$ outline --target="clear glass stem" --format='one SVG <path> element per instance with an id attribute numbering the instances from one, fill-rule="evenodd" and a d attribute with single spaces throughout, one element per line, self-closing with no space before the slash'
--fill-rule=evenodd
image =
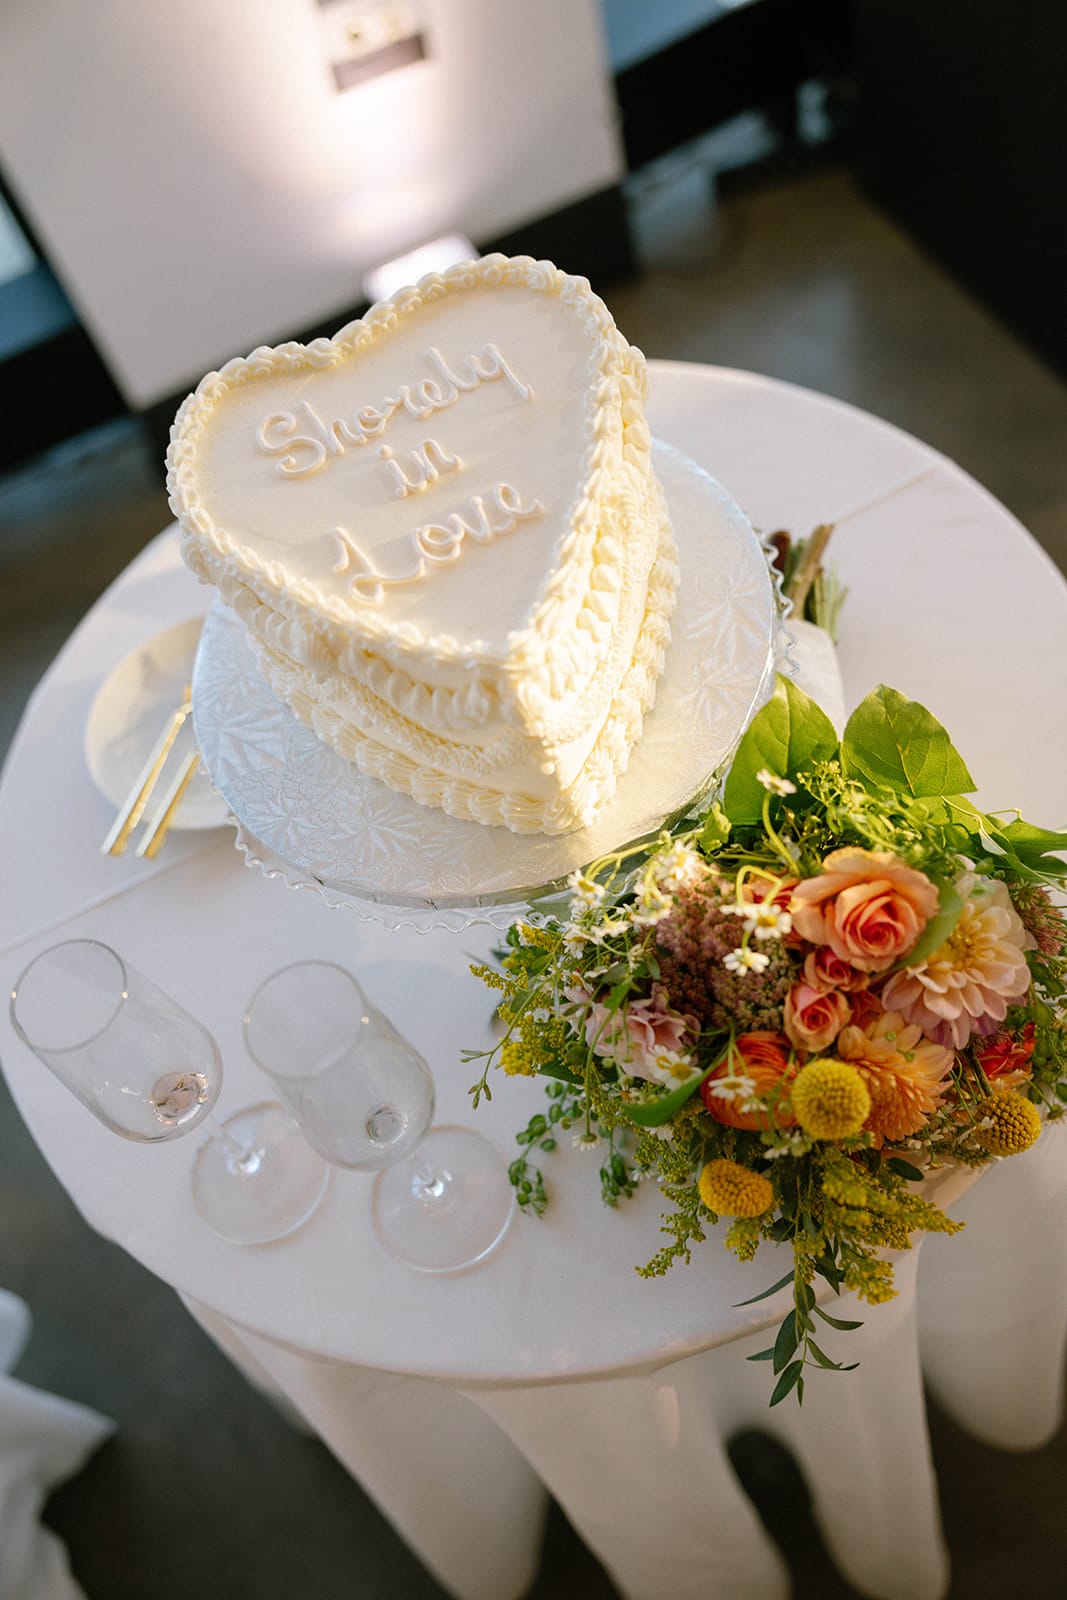
<path id="1" fill-rule="evenodd" d="M 409 1160 L 412 1194 L 421 1204 L 431 1207 L 442 1208 L 454 1184 L 453 1175 L 446 1170 L 437 1168 L 425 1156 L 421 1156 L 416 1152 Z"/>
<path id="2" fill-rule="evenodd" d="M 225 1152 L 227 1165 L 230 1171 L 239 1176 L 253 1176 L 260 1170 L 264 1153 L 253 1145 L 239 1142 L 218 1119 L 213 1110 L 202 1120 L 210 1138 L 218 1141 Z"/>

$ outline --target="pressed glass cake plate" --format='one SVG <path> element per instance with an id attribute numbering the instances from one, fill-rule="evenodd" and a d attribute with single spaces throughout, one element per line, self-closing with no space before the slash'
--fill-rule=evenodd
<path id="1" fill-rule="evenodd" d="M 294 888 L 316 888 L 329 904 L 396 927 L 460 929 L 476 922 L 503 928 L 532 900 L 558 888 L 573 869 L 655 833 L 706 796 L 756 710 L 770 694 L 782 645 L 781 607 L 766 548 L 734 501 L 713 478 L 672 447 L 655 442 L 653 464 L 670 506 L 682 574 L 666 666 L 640 740 L 612 798 L 589 827 L 559 836 L 513 834 L 505 828 L 458 820 L 392 790 L 341 758 L 275 697 L 260 674 L 238 618 L 219 602 L 206 620 L 193 677 L 194 725 L 204 764 L 237 825 L 237 843 L 249 862 Z"/>

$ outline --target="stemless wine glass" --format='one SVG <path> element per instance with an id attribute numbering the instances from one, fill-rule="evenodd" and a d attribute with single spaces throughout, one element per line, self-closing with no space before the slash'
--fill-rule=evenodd
<path id="1" fill-rule="evenodd" d="M 447 1125 L 430 1129 L 435 1103 L 433 1079 L 426 1062 L 370 1002 L 351 973 L 336 964 L 312 960 L 295 963 L 271 975 L 252 996 L 244 1021 L 248 1053 L 269 1076 L 311 1144 L 329 1163 L 377 1172 L 372 1203 L 374 1226 L 383 1245 L 408 1266 L 426 1272 L 453 1271 L 482 1260 L 498 1244 L 510 1221 L 514 1203 L 503 1160 L 491 1142 L 471 1130 Z"/>
<path id="2" fill-rule="evenodd" d="M 194 1200 L 204 1219 L 224 1237 L 242 1243 L 259 1243 L 285 1236 L 307 1219 L 322 1197 L 330 1171 L 302 1138 L 291 1117 L 276 1103 L 250 1107 L 220 1125 L 211 1113 L 222 1086 L 222 1062 L 216 1043 L 206 1028 L 106 944 L 85 939 L 59 943 L 33 958 L 11 991 L 10 1016 L 16 1033 L 74 1095 L 110 1130 L 133 1141 L 153 1143 L 183 1135 L 205 1122 L 213 1136 L 196 1155 L 192 1177 Z"/>

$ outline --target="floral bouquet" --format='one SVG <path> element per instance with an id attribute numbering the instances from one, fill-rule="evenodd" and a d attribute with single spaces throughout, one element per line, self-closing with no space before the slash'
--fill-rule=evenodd
<path id="1" fill-rule="evenodd" d="M 1067 983 L 1067 922 L 1047 890 L 1067 875 L 1067 835 L 981 812 L 966 795 L 975 785 L 945 730 L 925 708 L 882 686 L 854 711 L 840 740 L 821 708 L 785 678 L 742 739 L 719 800 L 650 846 L 605 858 L 572 878 L 568 894 L 509 931 L 499 966 L 473 969 L 499 994 L 503 1035 L 489 1052 L 468 1053 L 484 1065 L 473 1099 L 490 1094 L 489 1071 L 546 1077 L 547 1105 L 518 1136 L 520 1153 L 509 1170 L 521 1208 L 541 1215 L 549 1200 L 538 1152 L 551 1152 L 561 1135 L 602 1152 L 600 1194 L 613 1207 L 645 1179 L 656 1179 L 672 1209 L 662 1219 L 669 1241 L 640 1272 L 654 1277 L 690 1254 L 710 1223 L 731 1218 L 724 1243 L 746 1262 L 765 1240 L 792 1246 L 793 1268 L 755 1300 L 793 1284 L 793 1305 L 765 1358 L 777 1374 L 771 1404 L 802 1388 L 805 1365 L 842 1369 L 816 1342 L 817 1319 L 839 1330 L 860 1325 L 833 1317 L 816 1300 L 816 1279 L 877 1304 L 894 1295 L 892 1265 L 882 1252 L 909 1248 L 915 1233 L 959 1228 L 919 1188 L 927 1174 L 950 1163 L 977 1166 L 1027 1149 L 1067 1107 L 1067 1028 L 1059 1012 Z"/>

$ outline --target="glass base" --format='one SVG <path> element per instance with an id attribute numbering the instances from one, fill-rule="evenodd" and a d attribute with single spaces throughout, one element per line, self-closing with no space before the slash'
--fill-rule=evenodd
<path id="1" fill-rule="evenodd" d="M 221 1236 L 238 1244 L 260 1244 L 284 1238 L 302 1225 L 318 1207 L 328 1185 L 330 1168 L 305 1140 L 297 1125 L 281 1105 L 269 1102 L 247 1107 L 220 1125 L 225 1137 L 212 1136 L 197 1153 L 192 1175 L 193 1198 L 202 1217 Z"/>
<path id="2" fill-rule="evenodd" d="M 514 1214 L 514 1199 L 503 1154 L 482 1135 L 458 1126 L 434 1127 L 421 1142 L 415 1155 L 381 1172 L 376 1179 L 371 1207 L 377 1235 L 387 1251 L 413 1269 L 424 1272 L 454 1272 L 483 1260 L 500 1242 Z"/>

